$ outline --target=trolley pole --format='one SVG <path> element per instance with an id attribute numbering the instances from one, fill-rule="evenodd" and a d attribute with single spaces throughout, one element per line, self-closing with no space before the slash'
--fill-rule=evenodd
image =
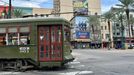
<path id="1" fill-rule="evenodd" d="M 11 9 L 12 5 L 11 0 L 9 0 L 9 7 L 8 14 L 8 18 L 11 18 Z"/>

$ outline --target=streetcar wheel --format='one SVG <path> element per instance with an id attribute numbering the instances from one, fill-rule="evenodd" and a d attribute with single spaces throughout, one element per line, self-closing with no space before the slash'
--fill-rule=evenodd
<path id="1" fill-rule="evenodd" d="M 0 62 L 0 70 L 3 70 L 3 64 L 4 63 Z"/>
<path id="2" fill-rule="evenodd" d="M 17 71 L 21 71 L 22 67 L 22 61 L 21 60 L 17 60 L 15 66 L 15 70 Z"/>

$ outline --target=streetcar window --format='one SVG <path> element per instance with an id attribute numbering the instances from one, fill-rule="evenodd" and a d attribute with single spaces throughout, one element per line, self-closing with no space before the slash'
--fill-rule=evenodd
<path id="1" fill-rule="evenodd" d="M 8 28 L 4 27 L 6 28 L 0 28 L 0 46 L 7 45 L 26 45 L 30 44 L 30 36 L 29 38 L 30 27 L 6 27 Z"/>
<path id="2" fill-rule="evenodd" d="M 18 34 L 16 33 L 9 33 L 8 36 L 8 45 L 18 45 Z"/>
<path id="3" fill-rule="evenodd" d="M 20 27 L 20 32 L 30 32 L 30 31 L 29 27 Z"/>
<path id="4" fill-rule="evenodd" d="M 30 42 L 29 33 L 20 33 L 20 45 L 26 45 L 30 44 Z"/>
<path id="5" fill-rule="evenodd" d="M 5 34 L 0 34 L 0 46 L 6 45 Z"/>
<path id="6" fill-rule="evenodd" d="M 58 27 L 58 34 L 57 32 L 58 35 L 57 37 L 58 39 L 59 44 L 61 41 L 61 27 Z"/>
<path id="7" fill-rule="evenodd" d="M 55 30 L 53 26 L 52 28 L 51 38 L 51 42 L 55 42 Z"/>
<path id="8" fill-rule="evenodd" d="M 63 40 L 67 41 L 70 41 L 70 32 L 69 31 L 65 31 L 64 34 L 65 39 Z"/>
<path id="9" fill-rule="evenodd" d="M 0 33 L 6 33 L 6 28 L 0 28 Z"/>
<path id="10" fill-rule="evenodd" d="M 17 31 L 17 27 L 10 27 L 12 28 L 8 28 L 8 32 L 11 33 L 16 33 Z"/>
<path id="11" fill-rule="evenodd" d="M 0 28 L 0 46 L 6 45 L 6 28 Z"/>

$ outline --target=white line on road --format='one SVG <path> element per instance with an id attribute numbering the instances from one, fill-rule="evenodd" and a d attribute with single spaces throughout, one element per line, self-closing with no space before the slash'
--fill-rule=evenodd
<path id="1" fill-rule="evenodd" d="M 77 71 L 73 72 L 63 73 L 58 74 L 61 75 L 93 75 L 93 71 Z"/>
<path id="2" fill-rule="evenodd" d="M 0 75 L 7 75 L 16 74 L 20 74 L 20 72 L 0 72 Z"/>
<path id="3" fill-rule="evenodd" d="M 80 71 L 75 71 L 75 72 L 63 73 L 58 74 L 60 75 L 75 75 Z"/>
<path id="4" fill-rule="evenodd" d="M 77 74 L 79 75 L 93 75 L 93 71 L 82 71 Z"/>
<path id="5" fill-rule="evenodd" d="M 80 62 L 76 61 L 75 62 L 71 62 L 68 64 L 80 64 Z"/>

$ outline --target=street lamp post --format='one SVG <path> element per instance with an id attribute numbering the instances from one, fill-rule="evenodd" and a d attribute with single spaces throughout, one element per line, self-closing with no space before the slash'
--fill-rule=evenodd
<path id="1" fill-rule="evenodd" d="M 9 9 L 8 14 L 8 18 L 11 18 L 11 9 L 12 5 L 11 0 L 9 0 Z"/>

